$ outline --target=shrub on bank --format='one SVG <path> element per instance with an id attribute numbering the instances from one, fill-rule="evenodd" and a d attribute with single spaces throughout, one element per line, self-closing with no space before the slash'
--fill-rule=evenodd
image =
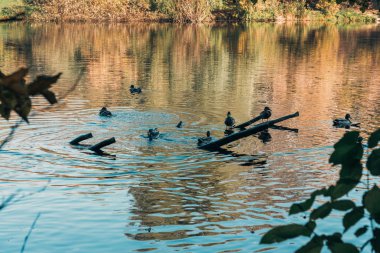
<path id="1" fill-rule="evenodd" d="M 24 0 L 24 5 L 17 7 L 23 9 L 26 16 L 32 20 L 47 21 L 160 21 L 169 21 L 185 23 L 196 23 L 207 22 L 215 20 L 222 21 L 254 21 L 305 20 L 321 21 L 344 22 L 375 22 L 377 18 L 358 12 L 360 11 L 348 8 L 349 4 L 344 2 L 337 4 L 336 0 L 299 0 L 295 1 L 289 0 Z M 16 9 L 2 8 L 4 14 L 12 13 Z M 360 5 L 356 5 L 357 10 Z M 367 0 L 361 0 L 361 3 Z"/>

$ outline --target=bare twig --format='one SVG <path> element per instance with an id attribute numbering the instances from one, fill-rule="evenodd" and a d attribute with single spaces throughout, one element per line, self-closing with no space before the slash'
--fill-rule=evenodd
<path id="1" fill-rule="evenodd" d="M 27 242 L 39 218 L 41 214 L 42 213 L 38 213 L 28 232 L 29 233 L 25 236 L 24 241 L 22 247 L 20 251 L 20 253 L 23 253 L 25 249 Z"/>

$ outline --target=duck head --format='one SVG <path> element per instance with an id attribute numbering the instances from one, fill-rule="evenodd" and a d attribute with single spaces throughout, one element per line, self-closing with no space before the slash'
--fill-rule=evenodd
<path id="1" fill-rule="evenodd" d="M 271 111 L 271 109 L 267 106 L 265 106 L 264 109 L 264 111 Z"/>
<path id="2" fill-rule="evenodd" d="M 346 120 L 350 120 L 351 118 L 350 114 L 346 114 L 345 117 Z"/>
<path id="3" fill-rule="evenodd" d="M 227 113 L 227 117 L 230 117 L 231 116 L 231 112 L 229 110 Z"/>
<path id="4" fill-rule="evenodd" d="M 108 109 L 106 107 L 102 107 L 101 110 L 102 111 L 106 111 Z"/>
<path id="5" fill-rule="evenodd" d="M 210 137 L 211 135 L 210 131 L 207 131 L 206 134 L 207 137 Z"/>
<path id="6" fill-rule="evenodd" d="M 133 89 L 135 88 L 134 85 L 131 85 L 130 88 Z"/>

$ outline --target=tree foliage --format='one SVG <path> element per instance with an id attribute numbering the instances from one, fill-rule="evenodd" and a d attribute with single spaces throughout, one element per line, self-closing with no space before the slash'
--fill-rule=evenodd
<path id="1" fill-rule="evenodd" d="M 42 75 L 38 76 L 33 82 L 26 84 L 25 77 L 28 72 L 28 68 L 20 68 L 20 69 L 11 74 L 7 75 L 3 74 L 0 70 L 0 115 L 7 120 L 9 119 L 12 111 L 16 112 L 24 121 L 28 122 L 28 116 L 32 108 L 32 102 L 31 97 L 41 95 L 51 104 L 58 103 L 55 94 L 50 89 L 55 82 L 61 77 L 61 72 L 53 76 Z"/>
<path id="2" fill-rule="evenodd" d="M 289 215 L 292 215 L 309 211 L 312 207 L 315 200 L 318 196 L 324 197 L 330 200 L 310 211 L 309 220 L 306 224 L 293 224 L 276 227 L 268 231 L 262 238 L 260 243 L 264 244 L 268 244 L 282 241 L 300 236 L 305 236 L 310 237 L 309 242 L 299 248 L 296 252 L 301 253 L 311 252 L 318 253 L 322 251 L 323 247 L 327 247 L 332 253 L 355 253 L 367 247 L 371 247 L 373 252 L 380 253 L 380 188 L 374 183 L 370 184 L 370 177 L 380 176 L 380 148 L 376 148 L 380 140 L 380 129 L 370 135 L 368 142 L 368 151 L 371 151 L 366 161 L 365 180 L 361 180 L 363 173 L 363 168 L 364 160 L 362 139 L 359 132 L 355 131 L 346 133 L 334 146 L 334 150 L 330 157 L 329 161 L 333 166 L 340 165 L 341 167 L 338 180 L 335 185 L 329 187 L 314 191 L 308 199 L 302 202 L 293 204 L 290 208 Z M 340 211 L 345 213 L 342 217 L 343 232 L 334 232 L 331 234 L 318 234 L 316 221 L 328 217 L 333 210 Z M 353 233 L 357 237 L 367 235 L 369 239 L 362 245 L 355 245 L 355 242 L 345 242 L 343 238 L 346 232 L 359 223 L 362 225 Z M 357 187 L 359 183 L 365 184 L 367 188 L 363 194 L 361 202 L 357 203 L 349 199 L 342 198 Z"/>

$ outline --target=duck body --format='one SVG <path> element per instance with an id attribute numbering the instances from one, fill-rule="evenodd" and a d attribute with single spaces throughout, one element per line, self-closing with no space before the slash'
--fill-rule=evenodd
<path id="1" fill-rule="evenodd" d="M 201 146 L 209 143 L 213 140 L 212 139 L 210 131 L 207 131 L 206 136 L 207 137 L 204 137 L 198 138 L 198 146 Z"/>
<path id="2" fill-rule="evenodd" d="M 131 85 L 130 88 L 130 93 L 133 94 L 140 94 L 142 92 L 141 88 L 138 87 L 137 89 L 134 85 Z"/>
<path id="3" fill-rule="evenodd" d="M 181 121 L 175 126 L 178 128 L 182 128 L 183 126 L 183 122 Z"/>
<path id="4" fill-rule="evenodd" d="M 99 116 L 104 117 L 112 117 L 112 113 L 109 111 L 108 111 L 106 107 L 103 107 L 99 112 Z"/>
<path id="5" fill-rule="evenodd" d="M 340 128 L 350 128 L 352 126 L 359 127 L 360 123 L 354 123 L 351 121 L 351 117 L 350 114 L 346 114 L 345 117 L 346 118 L 340 118 L 333 120 L 333 126 Z"/>
<path id="6" fill-rule="evenodd" d="M 149 140 L 158 139 L 160 134 L 157 128 L 153 128 L 155 129 L 149 129 L 147 134 L 149 139 Z"/>
<path id="7" fill-rule="evenodd" d="M 270 108 L 269 107 L 265 107 L 264 109 L 260 114 L 260 115 L 262 118 L 262 120 L 267 119 L 267 120 L 271 117 L 272 113 Z"/>
<path id="8" fill-rule="evenodd" d="M 235 119 L 232 117 L 230 112 L 228 112 L 227 115 L 226 120 L 225 118 L 224 124 L 226 125 L 226 129 L 230 129 L 234 127 L 235 123 Z"/>

